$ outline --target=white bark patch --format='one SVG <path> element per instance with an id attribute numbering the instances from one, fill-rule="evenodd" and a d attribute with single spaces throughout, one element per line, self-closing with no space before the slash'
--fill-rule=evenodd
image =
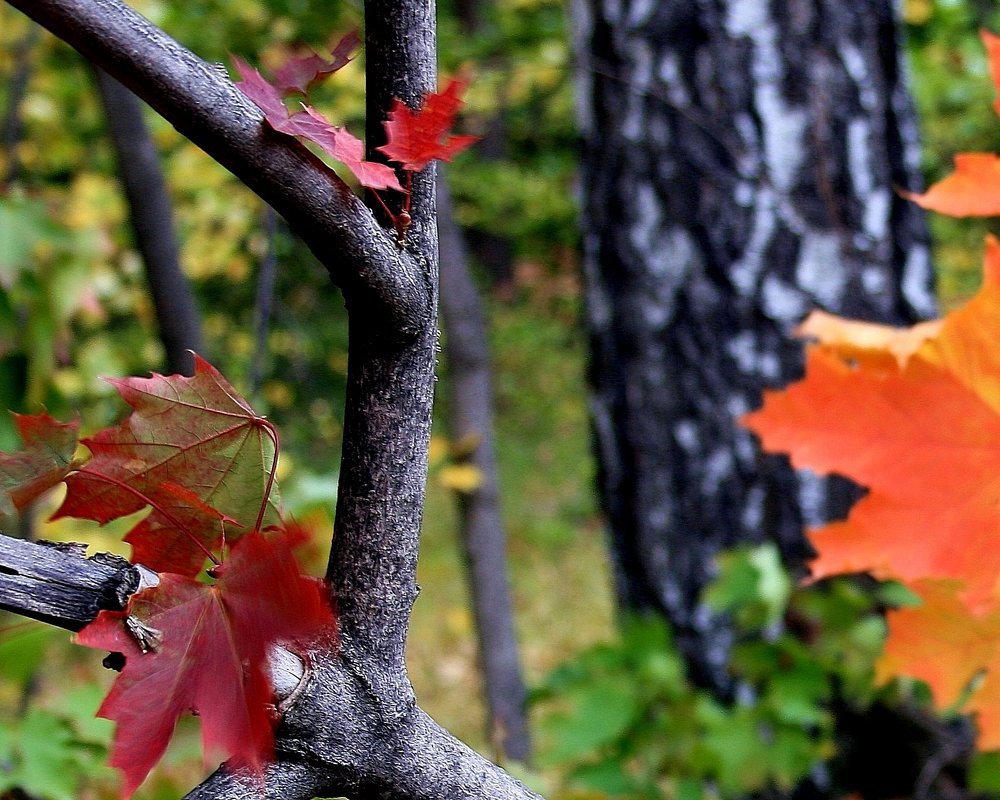
<path id="1" fill-rule="evenodd" d="M 651 251 L 662 220 L 660 205 L 656 192 L 650 183 L 643 181 L 635 186 L 632 196 L 632 216 L 633 222 L 629 229 L 629 240 L 632 246 L 644 256 Z M 651 265 L 653 270 L 657 272 L 662 271 L 659 265 Z"/>
<path id="2" fill-rule="evenodd" d="M 826 515 L 827 489 L 825 479 L 808 470 L 799 470 L 797 474 L 798 480 L 798 496 L 804 524 L 811 528 L 823 526 L 827 522 Z"/>
<path id="3" fill-rule="evenodd" d="M 827 308 L 835 308 L 840 305 L 845 287 L 846 274 L 840 262 L 840 249 L 837 235 L 828 233 L 807 232 L 802 238 L 796 270 L 796 281 L 799 287 L 810 293 Z"/>
<path id="4" fill-rule="evenodd" d="M 735 439 L 735 450 L 739 463 L 746 467 L 756 469 L 757 452 L 752 434 L 748 431 L 744 430 L 739 430 Z M 744 411 L 734 416 L 734 418 L 742 417 Z M 747 404 L 747 412 L 749 409 L 749 404 Z"/>
<path id="5" fill-rule="evenodd" d="M 731 37 L 751 36 L 769 23 L 768 4 L 760 0 L 735 0 L 728 4 L 725 26 L 728 33 Z"/>
<path id="6" fill-rule="evenodd" d="M 739 180 L 734 189 L 734 198 L 737 204 L 745 208 L 751 207 L 753 203 L 755 194 L 753 184 L 745 180 Z"/>
<path id="7" fill-rule="evenodd" d="M 848 166 L 853 187 L 856 195 L 863 198 L 873 189 L 874 181 L 871 172 L 870 147 L 871 135 L 871 127 L 865 119 L 860 117 L 855 117 L 848 123 L 847 138 L 847 152 Z"/>
<path id="8" fill-rule="evenodd" d="M 576 79 L 574 83 L 576 118 L 579 130 L 584 134 L 590 134 L 595 128 L 592 101 L 592 94 L 594 86 L 594 74 L 589 59 L 589 55 L 588 40 L 592 33 L 594 24 L 589 2 L 581 0 L 572 0 L 570 7 L 570 18 L 571 32 L 574 42 L 573 52 L 580 55 L 579 65 L 576 69 Z"/>
<path id="9" fill-rule="evenodd" d="M 759 187 L 750 238 L 740 258 L 733 262 L 730 271 L 731 280 L 741 295 L 752 294 L 763 268 L 763 253 L 773 233 L 775 225 L 775 200 L 773 192 L 769 188 Z"/>
<path id="10" fill-rule="evenodd" d="M 674 439 L 683 449 L 690 453 L 696 453 L 699 449 L 699 439 L 698 428 L 696 424 L 690 420 L 685 419 L 676 423 L 674 427 Z"/>
<path id="11" fill-rule="evenodd" d="M 751 331 L 746 330 L 741 332 L 727 342 L 725 349 L 728 355 L 732 358 L 740 372 L 747 374 L 753 374 L 756 370 L 757 356 L 755 342 L 755 334 Z"/>
<path id="12" fill-rule="evenodd" d="M 902 292 L 907 301 L 920 315 L 928 318 L 936 315 L 936 307 L 933 295 L 928 288 L 931 271 L 930 258 L 928 248 L 924 246 L 915 246 L 910 249 L 904 265 L 902 277 Z"/>
<path id="13" fill-rule="evenodd" d="M 656 0 L 632 0 L 627 17 L 627 24 L 633 28 L 641 26 L 648 21 L 657 6 Z"/>
<path id="14" fill-rule="evenodd" d="M 736 0 L 728 5 L 726 21 L 727 32 L 734 37 L 746 36 L 753 42 L 752 75 L 755 85 L 755 99 L 762 132 L 765 159 L 771 180 L 780 193 L 785 193 L 790 189 L 805 157 L 805 149 L 802 143 L 808 120 L 806 111 L 788 104 L 780 91 L 783 75 L 782 60 L 778 45 L 778 30 L 770 17 L 768 4 L 759 0 Z"/>
<path id="15" fill-rule="evenodd" d="M 765 157 L 771 179 L 777 190 L 782 193 L 790 191 L 805 155 L 803 140 L 808 121 L 806 113 L 787 104 L 775 83 L 761 84 L 755 92 L 757 105 L 762 119 Z"/>
<path id="16" fill-rule="evenodd" d="M 866 231 L 874 240 L 878 241 L 884 238 L 888 231 L 891 206 L 891 197 L 889 189 L 881 187 L 869 193 L 866 199 L 864 208 L 863 225 Z"/>
<path id="17" fill-rule="evenodd" d="M 872 75 L 868 68 L 865 57 L 855 45 L 849 42 L 841 45 L 838 50 L 841 61 L 851 78 L 858 88 L 860 105 L 867 111 L 874 112 L 879 108 L 879 93 L 874 84 Z"/>
<path id="18" fill-rule="evenodd" d="M 629 77 L 629 85 L 622 90 L 628 92 L 628 100 L 624 119 L 622 125 L 622 135 L 628 141 L 640 143 L 643 139 L 648 115 L 645 108 L 645 101 L 651 87 L 653 66 L 653 53 L 649 45 L 644 40 L 637 40 L 631 46 L 632 67 Z"/>
<path id="19" fill-rule="evenodd" d="M 668 50 L 661 59 L 657 71 L 657 76 L 659 80 L 666 88 L 667 95 L 671 103 L 675 106 L 682 108 L 690 105 L 691 101 L 685 83 L 682 78 L 676 51 Z"/>
<path id="20" fill-rule="evenodd" d="M 705 470 L 702 481 L 702 492 L 704 496 L 710 497 L 716 493 L 720 484 L 724 480 L 732 475 L 734 464 L 734 457 L 728 447 L 724 446 L 716 449 L 709 455 L 705 463 Z"/>
<path id="21" fill-rule="evenodd" d="M 877 186 L 872 173 L 871 145 L 872 141 L 871 125 L 864 118 L 856 117 L 849 122 L 847 136 L 847 151 L 848 167 L 854 191 L 863 206 L 862 224 L 865 232 L 872 240 L 878 241 L 884 238 L 888 232 L 891 200 L 887 187 Z"/>
<path id="22" fill-rule="evenodd" d="M 762 286 L 762 307 L 769 318 L 791 325 L 797 323 L 809 309 L 810 304 L 805 294 L 798 288 L 782 280 L 773 274 L 767 274 L 764 279 Z"/>
<path id="23" fill-rule="evenodd" d="M 731 417 L 735 420 L 742 416 L 750 410 L 748 401 L 746 397 L 740 394 L 733 394 L 726 401 L 726 408 Z"/>
<path id="24" fill-rule="evenodd" d="M 874 296 L 882 295 L 889 290 L 888 277 L 885 271 L 876 267 L 866 267 L 862 271 L 861 276 L 861 280 L 865 293 Z"/>
<path id="25" fill-rule="evenodd" d="M 764 488 L 759 485 L 755 485 L 745 494 L 740 515 L 743 529 L 749 531 L 759 531 L 763 523 L 764 517 Z"/>

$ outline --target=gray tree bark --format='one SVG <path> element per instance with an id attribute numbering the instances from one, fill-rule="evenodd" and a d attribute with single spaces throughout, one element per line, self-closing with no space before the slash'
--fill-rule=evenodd
<path id="1" fill-rule="evenodd" d="M 449 191 L 443 176 L 439 176 L 437 191 L 439 219 L 441 291 L 441 314 L 445 332 L 445 358 L 449 373 L 449 422 L 451 437 L 458 442 L 473 437 L 476 443 L 468 459 L 482 475 L 482 484 L 471 492 L 458 493 L 461 527 L 487 701 L 491 739 L 504 757 L 523 762 L 530 757 L 530 741 L 525 712 L 526 692 L 521 672 L 508 580 L 505 532 L 501 513 L 493 430 L 493 390 L 485 317 L 479 295 L 468 266 L 462 234 L 453 217 Z"/>
<path id="2" fill-rule="evenodd" d="M 759 404 L 761 389 L 796 379 L 802 370 L 801 348 L 790 332 L 810 309 L 818 307 L 853 317 L 904 325 L 934 313 L 927 231 L 921 212 L 894 191 L 919 186 L 917 131 L 899 52 L 892 0 L 765 2 L 761 0 L 575 0 L 574 11 L 579 77 L 579 113 L 583 139 L 583 230 L 593 414 L 603 506 L 609 520 L 619 596 L 624 607 L 661 611 L 672 621 L 696 681 L 725 692 L 729 629 L 697 601 L 719 549 L 744 541 L 776 540 L 791 563 L 801 563 L 809 554 L 801 527 L 845 510 L 853 491 L 813 479 L 798 480 L 783 457 L 765 456 L 735 419 Z"/>
<path id="3" fill-rule="evenodd" d="M 206 64 L 119 0 L 8 0 L 11 4 L 54 33 L 145 100 L 194 142 L 243 180 L 281 215 L 324 264 L 345 295 L 350 317 L 350 345 L 343 449 L 335 529 L 327 577 L 339 624 L 339 648 L 303 653 L 302 681 L 284 711 L 275 739 L 276 760 L 266 772 L 264 788 L 245 775 L 222 768 L 187 796 L 198 800 L 255 797 L 295 800 L 344 795 L 356 798 L 535 798 L 539 797 L 438 727 L 416 704 L 405 666 L 404 651 L 410 610 L 417 594 L 415 574 L 426 473 L 436 347 L 437 251 L 433 168 L 414 176 L 410 228 L 404 245 L 341 180 L 299 143 L 265 128 L 260 111 L 232 84 L 222 66 Z M 384 139 L 380 123 L 395 96 L 416 107 L 436 81 L 434 4 L 428 0 L 366 0 L 369 152 Z"/>

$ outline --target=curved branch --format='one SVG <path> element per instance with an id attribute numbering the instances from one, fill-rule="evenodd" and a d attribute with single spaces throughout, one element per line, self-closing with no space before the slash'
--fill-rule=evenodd
<path id="1" fill-rule="evenodd" d="M 355 307 L 362 306 L 367 314 L 378 316 L 389 329 L 404 334 L 425 328 L 432 302 L 419 262 L 395 246 L 395 236 L 380 228 L 373 216 L 351 189 L 298 142 L 264 127 L 261 113 L 230 81 L 223 65 L 206 63 L 119 0 L 7 0 L 12 5 L 62 39 L 122 83 L 174 125 L 176 129 L 237 176 L 282 215 L 331 273 Z"/>

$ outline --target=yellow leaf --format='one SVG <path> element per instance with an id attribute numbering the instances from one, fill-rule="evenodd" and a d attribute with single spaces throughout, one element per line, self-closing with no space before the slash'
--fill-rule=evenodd
<path id="1" fill-rule="evenodd" d="M 482 472 L 474 465 L 468 464 L 444 466 L 438 474 L 438 482 L 445 487 L 463 493 L 470 493 L 481 487 L 483 480 Z"/>

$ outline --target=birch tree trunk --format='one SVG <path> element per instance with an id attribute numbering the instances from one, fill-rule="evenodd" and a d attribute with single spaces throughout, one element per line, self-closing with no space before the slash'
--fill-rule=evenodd
<path id="1" fill-rule="evenodd" d="M 725 691 L 729 633 L 724 623 L 696 602 L 720 549 L 744 541 L 775 540 L 793 564 L 809 556 L 801 526 L 844 511 L 857 490 L 812 478 L 798 480 L 783 457 L 765 456 L 735 419 L 758 404 L 762 387 L 781 385 L 801 375 L 801 349 L 790 333 L 808 311 L 816 307 L 863 319 L 908 324 L 934 313 L 927 230 L 920 210 L 898 197 L 896 188 L 917 188 L 917 129 L 899 53 L 898 31 L 891 0 L 763 2 L 759 0 L 575 0 L 580 119 L 584 143 L 583 218 L 593 414 L 603 506 L 609 520 L 619 599 L 626 608 L 659 610 L 672 621 L 697 682 Z"/>

